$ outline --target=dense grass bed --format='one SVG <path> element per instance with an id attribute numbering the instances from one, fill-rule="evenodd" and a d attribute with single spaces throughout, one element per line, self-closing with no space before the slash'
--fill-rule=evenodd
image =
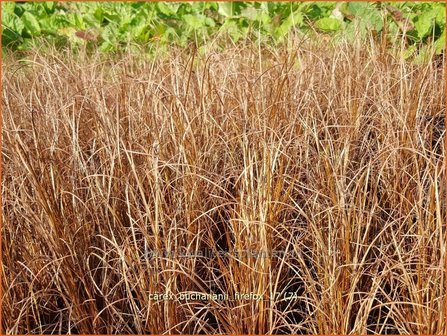
<path id="1" fill-rule="evenodd" d="M 442 334 L 445 329 L 445 153 L 444 146 L 445 86 L 444 61 L 430 58 L 418 65 L 387 53 L 376 42 L 316 46 L 308 41 L 289 51 L 248 44 L 236 45 L 224 51 L 198 54 L 188 49 L 170 49 L 168 58 L 143 59 L 129 55 L 107 61 L 99 54 L 74 56 L 68 52 L 29 52 L 27 61 L 8 58 L 3 61 L 2 193 L 3 323 L 6 333 L 102 333 L 337 334 Z"/>

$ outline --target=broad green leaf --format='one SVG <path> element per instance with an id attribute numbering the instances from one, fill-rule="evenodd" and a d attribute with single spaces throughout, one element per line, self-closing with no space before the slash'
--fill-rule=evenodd
<path id="1" fill-rule="evenodd" d="M 440 55 L 445 48 L 446 38 L 445 28 L 442 33 L 438 39 L 434 42 L 435 53 Z"/>
<path id="2" fill-rule="evenodd" d="M 210 27 L 212 27 L 216 26 L 216 25 L 215 21 L 211 18 L 207 17 L 205 19 L 205 24 Z"/>
<path id="3" fill-rule="evenodd" d="M 270 24 L 272 20 L 270 16 L 266 13 L 262 11 L 261 11 L 256 18 L 256 22 L 257 21 L 265 25 L 266 25 Z"/>
<path id="4" fill-rule="evenodd" d="M 436 22 L 440 25 L 444 27 L 445 27 L 446 23 L 446 11 L 445 4 L 437 4 L 439 5 L 435 7 L 434 6 L 433 11 L 436 12 Z"/>
<path id="5" fill-rule="evenodd" d="M 366 2 L 351 2 L 345 7 L 348 14 L 352 14 L 355 18 L 353 22 L 360 30 L 360 32 L 363 36 L 369 30 L 381 31 L 384 25 L 382 16 L 378 9 L 370 3 Z"/>
<path id="6" fill-rule="evenodd" d="M 21 20 L 14 14 L 7 13 L 3 13 L 2 34 L 2 45 L 10 47 L 13 49 L 15 49 L 17 45 L 23 41 L 22 37 L 22 33 L 24 26 Z"/>
<path id="7" fill-rule="evenodd" d="M 294 26 L 299 26 L 303 24 L 304 20 L 302 13 L 299 11 L 293 11 L 286 20 L 287 21 L 288 21 Z"/>
<path id="8" fill-rule="evenodd" d="M 164 42 L 172 42 L 176 37 L 176 32 L 174 28 L 168 27 L 165 31 L 163 35 L 161 36 L 161 40 Z"/>
<path id="9" fill-rule="evenodd" d="M 168 5 L 167 3 L 161 2 L 157 2 L 157 7 L 160 12 L 165 15 L 168 16 L 174 15 L 176 11 L 176 8 L 175 11 L 171 8 L 170 4 Z"/>
<path id="10" fill-rule="evenodd" d="M 355 16 L 360 16 L 364 15 L 367 11 L 369 6 L 369 3 L 365 2 L 349 2 L 347 8 L 350 13 Z"/>
<path id="11" fill-rule="evenodd" d="M 198 29 L 204 26 L 205 24 L 205 16 L 203 15 L 192 15 L 188 14 L 183 16 L 184 21 L 193 28 L 196 29 Z"/>
<path id="12" fill-rule="evenodd" d="M 56 8 L 56 6 L 55 2 L 51 1 L 47 2 L 44 2 L 43 5 L 45 9 L 47 14 L 53 14 Z"/>
<path id="13" fill-rule="evenodd" d="M 307 17 L 313 21 L 318 19 L 322 17 L 323 16 L 323 12 L 321 8 L 321 7 L 314 3 L 309 3 L 311 2 L 305 4 L 307 5 L 304 7 L 303 8 L 303 12 Z"/>
<path id="14" fill-rule="evenodd" d="M 21 17 L 23 14 L 25 10 L 23 5 L 25 4 L 21 3 L 17 3 L 14 8 L 14 12 L 17 16 Z"/>
<path id="15" fill-rule="evenodd" d="M 104 14 L 104 18 L 110 23 L 112 23 L 119 24 L 122 19 L 122 16 L 116 13 L 105 12 Z"/>
<path id="16" fill-rule="evenodd" d="M 219 14 L 220 14 L 225 17 L 229 17 L 233 16 L 233 3 L 231 2 L 219 2 L 218 4 L 219 8 L 218 10 Z"/>
<path id="17" fill-rule="evenodd" d="M 246 8 L 247 4 L 247 2 L 240 2 L 236 1 L 232 3 L 233 5 L 233 15 L 240 15 L 243 9 Z"/>
<path id="18" fill-rule="evenodd" d="M 15 2 L 11 2 L 10 1 L 6 2 L 2 2 L 2 11 L 3 15 L 6 14 L 13 14 L 14 12 L 15 6 Z"/>
<path id="19" fill-rule="evenodd" d="M 100 24 L 102 24 L 104 19 L 104 12 L 103 8 L 99 7 L 94 11 L 93 15 Z"/>
<path id="20" fill-rule="evenodd" d="M 68 13 L 70 14 L 66 15 L 66 19 L 68 22 L 70 27 L 71 26 L 76 28 L 79 30 L 83 30 L 87 28 L 84 23 L 83 17 L 78 13 Z"/>
<path id="21" fill-rule="evenodd" d="M 315 24 L 317 28 L 323 31 L 336 31 L 340 30 L 342 26 L 342 22 L 339 20 L 334 18 L 326 17 L 328 18 L 324 18 L 317 20 Z"/>
<path id="22" fill-rule="evenodd" d="M 111 25 L 107 25 L 102 31 L 101 36 L 103 40 L 107 42 L 114 43 L 116 42 L 116 38 L 117 32 L 116 28 Z"/>
<path id="23" fill-rule="evenodd" d="M 431 33 L 434 26 L 434 21 L 436 17 L 437 13 L 437 11 L 430 10 L 432 11 L 425 12 L 420 15 L 417 17 L 417 21 L 415 23 L 415 28 L 417 32 L 419 38 L 422 38 Z"/>
<path id="24" fill-rule="evenodd" d="M 284 20 L 284 21 L 276 30 L 275 34 L 277 38 L 280 38 L 284 36 L 289 32 L 292 27 L 301 25 L 303 22 L 303 17 L 301 13 L 297 11 L 292 13 Z"/>
<path id="25" fill-rule="evenodd" d="M 223 25 L 221 29 L 229 34 L 229 35 L 234 42 L 236 42 L 240 40 L 243 36 L 244 35 L 240 28 L 235 20 L 227 20 Z"/>
<path id="26" fill-rule="evenodd" d="M 241 12 L 241 15 L 244 17 L 248 18 L 249 20 L 254 21 L 257 19 L 258 15 L 258 11 L 256 8 L 252 7 L 246 7 L 248 8 L 244 8 Z"/>
<path id="27" fill-rule="evenodd" d="M 377 12 L 370 12 L 368 16 L 368 19 L 369 27 L 379 32 L 380 31 L 383 29 L 384 23 L 382 16 Z"/>
<path id="28" fill-rule="evenodd" d="M 108 41 L 105 41 L 100 45 L 99 50 L 103 52 L 110 52 L 115 50 L 115 45 L 112 43 Z"/>
<path id="29" fill-rule="evenodd" d="M 37 36 L 41 34 L 41 29 L 39 24 L 36 18 L 29 12 L 25 12 L 22 17 L 22 20 L 25 28 L 31 36 Z"/>

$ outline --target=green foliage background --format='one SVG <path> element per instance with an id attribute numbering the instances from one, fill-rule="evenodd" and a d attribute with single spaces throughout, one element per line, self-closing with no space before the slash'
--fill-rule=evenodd
<path id="1" fill-rule="evenodd" d="M 397 41 L 402 32 L 402 26 L 407 26 L 407 58 L 430 42 L 434 42 L 436 53 L 441 53 L 444 49 L 446 19 L 444 2 L 347 2 L 337 6 L 336 2 L 129 2 L 32 2 L 24 3 L 2 2 L 2 47 L 12 50 L 27 50 L 33 47 L 37 38 L 43 38 L 60 47 L 90 44 L 102 51 L 118 51 L 133 45 L 149 47 L 156 40 L 158 46 L 173 44 L 184 46 L 194 40 L 199 46 L 219 36 L 226 36 L 234 42 L 248 37 L 274 44 L 282 43 L 289 33 L 344 35 L 349 38 L 356 36 L 365 37 L 370 31 L 374 34 L 386 33 L 390 42 Z"/>

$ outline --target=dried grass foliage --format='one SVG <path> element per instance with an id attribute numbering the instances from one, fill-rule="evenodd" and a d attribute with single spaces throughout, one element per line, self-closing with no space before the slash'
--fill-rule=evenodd
<path id="1" fill-rule="evenodd" d="M 305 43 L 294 53 L 248 45 L 202 56 L 173 48 L 170 58 L 145 61 L 131 56 L 105 61 L 99 55 L 75 57 L 58 52 L 44 55 L 36 52 L 28 63 L 7 59 L 3 65 L 2 191 L 3 325 L 7 333 L 126 333 L 349 334 L 442 334 L 445 327 L 445 156 L 444 145 L 445 81 L 443 67 L 433 61 L 418 66 L 384 53 L 372 43 L 318 47 Z M 147 257 L 146 250 L 179 250 L 183 248 L 192 252 L 230 250 L 279 250 L 288 252 L 281 258 L 227 257 Z M 150 301 L 148 293 L 179 293 L 263 293 L 263 301 Z M 272 298 L 273 293 L 296 292 L 294 299 Z"/>

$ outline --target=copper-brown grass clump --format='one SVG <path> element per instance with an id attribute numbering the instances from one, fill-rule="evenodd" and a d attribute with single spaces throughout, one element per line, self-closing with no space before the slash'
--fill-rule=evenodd
<path id="1" fill-rule="evenodd" d="M 445 94 L 443 65 L 431 59 L 418 65 L 381 51 L 373 45 L 343 44 L 323 48 L 304 43 L 293 51 L 262 48 L 249 44 L 214 53 L 199 54 L 173 48 L 169 57 L 146 60 L 134 55 L 106 61 L 100 55 L 86 56 L 59 52 L 30 55 L 30 61 L 3 60 L 2 245 L 3 325 L 7 333 L 100 333 L 339 334 L 442 334 L 445 327 L 445 162 L 444 137 Z M 226 294 L 218 299 L 185 300 L 185 294 Z M 259 295 L 262 299 L 240 299 L 237 293 Z"/>

